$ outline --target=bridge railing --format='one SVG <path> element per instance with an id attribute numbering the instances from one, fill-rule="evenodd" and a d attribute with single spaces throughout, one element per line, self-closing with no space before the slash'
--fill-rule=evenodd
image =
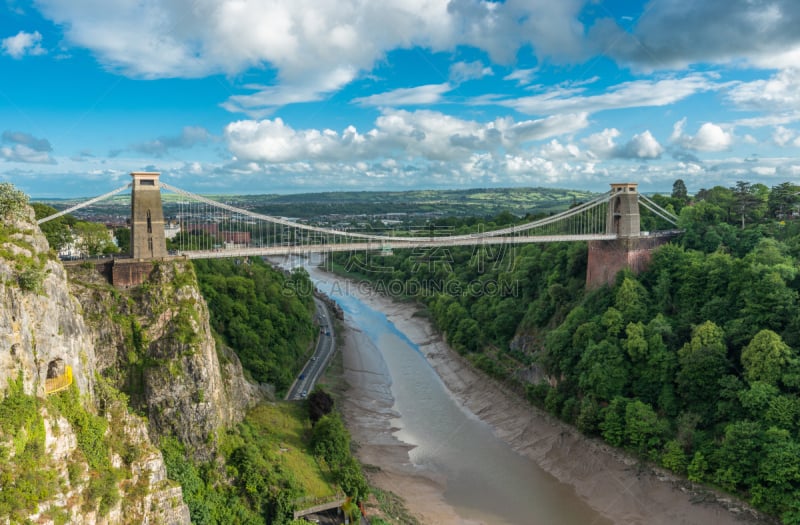
<path id="1" fill-rule="evenodd" d="M 50 378 L 46 378 L 45 383 L 45 393 L 49 395 L 55 393 L 65 390 L 73 383 L 73 371 L 71 365 L 66 365 L 64 374 Z"/>

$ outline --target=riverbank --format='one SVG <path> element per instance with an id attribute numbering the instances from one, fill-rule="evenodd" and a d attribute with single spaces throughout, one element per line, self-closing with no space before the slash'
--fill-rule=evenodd
<path id="1" fill-rule="evenodd" d="M 452 351 L 424 317 L 416 315 L 420 310 L 414 303 L 400 302 L 371 293 L 359 293 L 359 298 L 371 307 L 384 313 L 394 325 L 418 346 L 458 402 L 491 426 L 495 434 L 519 453 L 529 457 L 557 479 L 573 488 L 580 498 L 616 524 L 733 524 L 770 522 L 728 498 L 704 489 L 694 490 L 688 484 L 666 472 L 655 470 L 596 440 L 590 439 L 533 407 L 466 363 L 459 355 Z M 357 454 L 362 463 L 378 466 L 380 470 L 369 475 L 373 484 L 402 496 L 420 521 L 432 524 L 468 524 L 444 500 L 445 483 L 413 468 L 408 459 L 409 447 L 393 436 L 392 419 L 391 379 L 379 360 L 365 357 L 361 346 L 372 344 L 365 335 L 348 326 L 344 338 L 344 374 L 350 387 L 342 408 L 355 441 L 359 446 Z"/>

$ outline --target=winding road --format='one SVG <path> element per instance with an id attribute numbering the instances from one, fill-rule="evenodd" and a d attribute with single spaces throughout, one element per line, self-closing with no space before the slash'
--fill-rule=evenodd
<path id="1" fill-rule="evenodd" d="M 316 316 L 320 331 L 315 350 L 288 391 L 285 400 L 297 400 L 305 398 L 313 389 L 317 381 L 324 370 L 335 349 L 335 335 L 331 313 L 325 303 L 315 296 Z"/>

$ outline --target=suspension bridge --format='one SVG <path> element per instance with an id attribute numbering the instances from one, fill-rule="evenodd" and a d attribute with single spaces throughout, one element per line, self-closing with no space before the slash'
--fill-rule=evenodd
<path id="1" fill-rule="evenodd" d="M 641 264 L 646 264 L 650 250 L 676 235 L 677 217 L 638 191 L 636 183 L 614 183 L 609 191 L 563 212 L 527 223 L 467 234 L 446 234 L 426 228 L 410 229 L 404 231 L 388 230 L 379 232 L 350 224 L 331 227 L 303 223 L 282 217 L 266 215 L 220 202 L 176 187 L 161 181 L 158 173 L 142 172 L 131 174 L 133 182 L 39 220 L 40 224 L 112 198 L 127 190 L 131 192 L 131 251 L 128 263 L 145 263 L 173 256 L 195 259 L 260 256 L 299 255 L 318 253 L 369 251 L 388 253 L 395 249 L 441 248 L 439 247 L 589 241 L 589 269 L 587 273 L 587 286 L 610 281 L 619 269 L 629 267 L 636 271 Z M 643 232 L 640 228 L 640 207 L 647 209 L 666 229 Z M 165 219 L 161 191 L 171 192 L 171 215 Z M 167 231 L 174 236 L 169 253 L 166 246 Z"/>

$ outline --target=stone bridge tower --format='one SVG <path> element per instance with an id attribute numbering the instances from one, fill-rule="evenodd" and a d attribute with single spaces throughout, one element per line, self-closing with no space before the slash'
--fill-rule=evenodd
<path id="1" fill-rule="evenodd" d="M 159 181 L 160 173 L 146 172 L 135 172 L 130 174 L 133 179 L 131 197 L 131 255 L 132 259 L 148 260 L 166 257 L 167 253 L 164 226 L 164 220 Z"/>
<path id="2" fill-rule="evenodd" d="M 617 240 L 589 241 L 588 246 L 588 255 L 586 289 L 592 289 L 607 284 L 613 284 L 618 272 L 624 269 L 630 269 L 634 274 L 645 270 L 652 257 L 652 250 L 669 239 L 650 237 L 641 233 L 638 197 L 638 185 L 634 183 L 612 183 L 611 188 L 611 196 L 609 200 L 606 224 L 606 233 L 617 235 Z"/>
<path id="3" fill-rule="evenodd" d="M 606 225 L 606 233 L 618 235 L 619 238 L 624 239 L 640 236 L 640 220 L 638 198 L 638 185 L 635 183 L 611 183 L 611 189 L 612 195 L 609 202 Z"/>
<path id="4" fill-rule="evenodd" d="M 159 181 L 160 173 L 146 172 L 133 172 L 132 177 L 130 233 L 131 245 L 131 259 L 114 259 L 110 264 L 110 268 L 103 271 L 110 273 L 112 285 L 125 288 L 142 284 L 147 281 L 154 267 L 154 261 L 167 257 L 164 221 Z"/>

